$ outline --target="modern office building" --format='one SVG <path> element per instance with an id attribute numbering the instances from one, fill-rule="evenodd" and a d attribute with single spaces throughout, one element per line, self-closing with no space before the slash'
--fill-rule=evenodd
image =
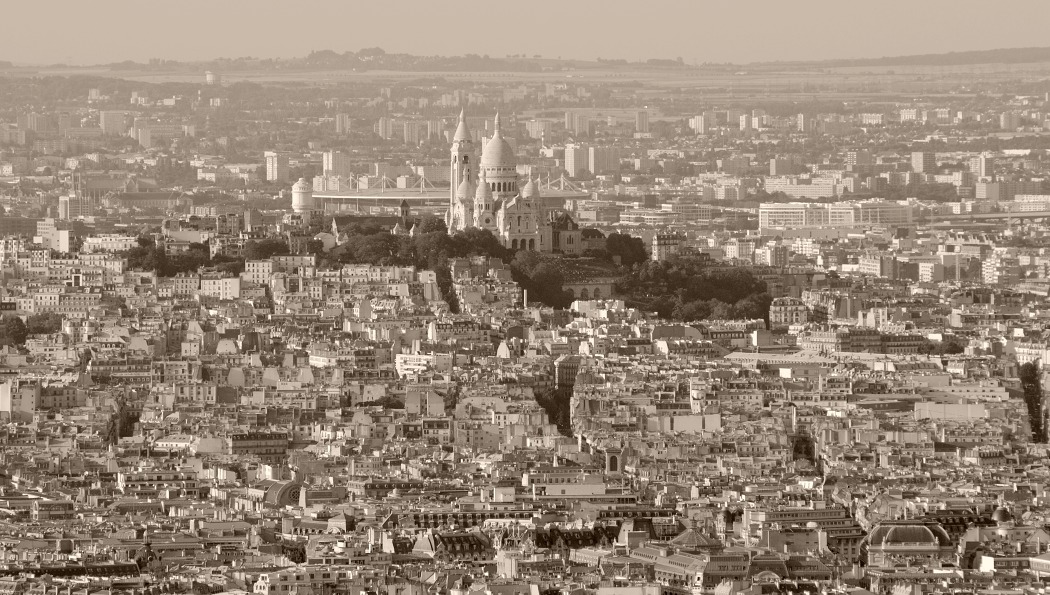
<path id="1" fill-rule="evenodd" d="M 590 136 L 591 120 L 588 115 L 575 112 L 566 112 L 565 117 L 565 126 L 567 131 L 571 134 L 582 136 Z"/>
<path id="2" fill-rule="evenodd" d="M 347 114 L 340 113 L 335 115 L 334 119 L 335 121 L 335 130 L 337 134 L 350 134 L 352 127 L 352 118 Z"/>
<path id="3" fill-rule="evenodd" d="M 351 161 L 348 154 L 338 151 L 328 151 L 322 154 L 322 167 L 324 176 L 348 176 L 352 175 Z"/>
<path id="4" fill-rule="evenodd" d="M 1000 128 L 1004 130 L 1015 130 L 1021 126 L 1021 115 L 1015 112 L 1005 112 L 1000 115 Z"/>
<path id="5" fill-rule="evenodd" d="M 62 220 L 72 220 L 84 217 L 93 214 L 95 204 L 93 200 L 80 196 L 73 192 L 59 198 L 58 218 Z"/>
<path id="6" fill-rule="evenodd" d="M 552 123 L 548 120 L 531 120 L 526 123 L 526 131 L 530 138 L 535 139 L 542 139 L 550 137 L 552 129 Z"/>
<path id="7" fill-rule="evenodd" d="M 704 115 L 697 115 L 689 119 L 688 126 L 694 130 L 696 134 L 705 134 L 711 126 L 712 122 Z"/>
<path id="8" fill-rule="evenodd" d="M 979 155 L 969 159 L 968 164 L 970 173 L 980 180 L 995 181 L 995 163 L 994 158 L 986 155 Z"/>
<path id="9" fill-rule="evenodd" d="M 588 148 L 588 169 L 592 174 L 597 175 L 607 173 L 614 173 L 620 171 L 620 149 L 617 147 L 600 147 L 592 146 Z"/>
<path id="10" fill-rule="evenodd" d="M 937 167 L 936 156 L 934 152 L 916 151 L 911 153 L 912 171 L 918 173 L 934 173 Z"/>
<path id="11" fill-rule="evenodd" d="M 271 152 L 267 152 L 265 157 L 266 161 L 266 180 L 274 182 L 287 182 L 289 178 L 289 161 L 288 156 Z"/>
<path id="12" fill-rule="evenodd" d="M 649 119 L 649 113 L 645 110 L 636 111 L 635 126 L 636 132 L 641 133 L 646 133 L 650 132 Z"/>
<path id="13" fill-rule="evenodd" d="M 588 161 L 588 151 L 586 146 L 573 144 L 570 144 L 565 146 L 565 157 L 564 168 L 570 178 L 578 177 L 583 172 L 589 170 Z"/>
<path id="14" fill-rule="evenodd" d="M 109 136 L 117 136 L 125 134 L 128 128 L 126 113 L 122 111 L 101 111 L 99 115 L 100 125 L 104 135 Z"/>

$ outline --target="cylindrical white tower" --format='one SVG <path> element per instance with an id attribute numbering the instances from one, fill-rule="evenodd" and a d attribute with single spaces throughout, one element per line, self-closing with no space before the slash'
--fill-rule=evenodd
<path id="1" fill-rule="evenodd" d="M 292 186 L 292 208 L 295 213 L 302 213 L 310 211 L 314 209 L 314 205 L 312 191 L 312 186 L 307 182 L 305 178 L 301 178 Z"/>

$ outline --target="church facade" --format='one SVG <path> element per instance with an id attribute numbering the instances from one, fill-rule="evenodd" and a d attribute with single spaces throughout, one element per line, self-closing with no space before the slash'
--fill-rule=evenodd
<path id="1" fill-rule="evenodd" d="M 501 132 L 499 115 L 495 115 L 493 136 L 482 147 L 480 159 L 476 159 L 475 146 L 466 123 L 465 114 L 461 112 L 451 148 L 450 165 L 451 169 L 450 202 L 446 217 L 449 234 L 471 228 L 485 229 L 492 232 L 506 248 L 551 252 L 554 248 L 550 218 L 543 205 L 537 183 L 530 179 L 524 186 L 520 186 L 515 153 Z"/>

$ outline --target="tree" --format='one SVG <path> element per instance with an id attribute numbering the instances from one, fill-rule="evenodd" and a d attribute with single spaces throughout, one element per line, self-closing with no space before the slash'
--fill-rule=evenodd
<path id="1" fill-rule="evenodd" d="M 710 313 L 708 318 L 712 320 L 731 320 L 736 318 L 736 312 L 733 305 L 717 300 L 711 300 L 710 305 Z"/>
<path id="2" fill-rule="evenodd" d="M 445 411 L 447 415 L 453 415 L 460 399 L 461 393 L 460 386 L 457 381 L 447 392 L 443 394 L 443 402 Z"/>
<path id="3" fill-rule="evenodd" d="M 560 388 L 548 389 L 536 395 L 536 401 L 547 413 L 549 423 L 555 424 L 558 428 L 559 432 L 565 436 L 572 437 L 573 435 L 571 424 L 571 406 L 572 388 L 558 387 Z"/>
<path id="4" fill-rule="evenodd" d="M 316 239 L 311 239 L 306 242 L 306 249 L 307 253 L 317 255 L 321 255 L 324 251 L 324 241 Z"/>
<path id="5" fill-rule="evenodd" d="M 771 300 L 764 282 L 757 278 L 745 267 L 723 267 L 709 270 L 706 261 L 694 256 L 679 256 L 666 261 L 641 263 L 617 282 L 617 291 L 627 297 L 628 302 L 657 313 L 662 317 L 691 321 L 703 318 L 711 319 L 761 318 L 767 320 Z"/>
<path id="6" fill-rule="evenodd" d="M 123 310 L 127 305 L 127 301 L 125 297 L 110 293 L 106 293 L 100 300 L 100 305 L 107 310 L 115 310 L 123 312 Z"/>
<path id="7" fill-rule="evenodd" d="M 158 275 L 162 275 L 167 266 L 167 258 L 162 248 L 158 247 L 153 239 L 148 237 L 140 237 L 136 239 L 139 245 L 127 251 L 123 254 L 127 260 L 129 270 L 157 271 Z"/>
<path id="8" fill-rule="evenodd" d="M 1047 443 L 1047 430 L 1043 425 L 1042 405 L 1041 372 L 1039 364 L 1035 362 L 1028 362 L 1021 366 L 1019 372 L 1019 379 L 1021 380 L 1025 403 L 1027 408 L 1032 437 L 1032 441 L 1038 443 Z"/>
<path id="9" fill-rule="evenodd" d="M 437 283 L 442 296 L 448 305 L 451 313 L 456 314 L 460 313 L 460 306 L 453 287 L 450 268 L 446 260 L 433 267 L 437 279 Z"/>
<path id="10" fill-rule="evenodd" d="M 409 264 L 400 262 L 398 256 L 401 251 L 401 245 L 399 236 L 384 232 L 363 236 L 351 236 L 347 244 L 348 251 L 352 254 L 353 262 L 367 263 L 379 265 Z"/>
<path id="11" fill-rule="evenodd" d="M 218 256 L 211 261 L 214 267 L 221 273 L 234 276 L 239 276 L 245 269 L 245 263 L 244 259 L 240 259 Z"/>
<path id="12" fill-rule="evenodd" d="M 20 346 L 24 345 L 29 333 L 26 325 L 20 317 L 14 316 L 3 317 L 3 323 L 0 327 L 0 345 Z"/>
<path id="13" fill-rule="evenodd" d="M 606 239 L 606 252 L 615 260 L 618 256 L 620 265 L 629 267 L 639 263 L 644 263 L 649 259 L 642 239 L 625 234 L 617 233 L 612 233 Z"/>
<path id="14" fill-rule="evenodd" d="M 421 234 L 417 233 L 413 240 L 417 265 L 434 269 L 447 265 L 447 259 L 452 251 L 452 244 L 448 235 L 444 232 L 437 231 Z"/>
<path id="15" fill-rule="evenodd" d="M 529 291 L 529 296 L 551 307 L 563 309 L 568 307 L 572 302 L 572 297 L 564 288 L 564 279 L 562 273 L 549 263 L 540 263 L 532 272 L 525 283 L 518 282 Z"/>
<path id="16" fill-rule="evenodd" d="M 445 221 L 438 217 L 432 215 L 424 217 L 417 223 L 415 232 L 417 235 L 422 234 L 428 234 L 438 232 L 447 234 L 448 230 Z"/>
<path id="17" fill-rule="evenodd" d="M 27 319 L 27 330 L 29 334 L 52 334 L 60 331 L 62 327 L 63 318 L 61 314 L 50 312 L 31 315 Z"/>
<path id="18" fill-rule="evenodd" d="M 966 340 L 954 335 L 944 336 L 943 341 L 937 342 L 928 342 L 921 351 L 932 356 L 953 355 L 964 353 L 967 345 Z"/>
<path id="19" fill-rule="evenodd" d="M 304 178 L 309 181 L 318 175 L 317 167 L 312 164 L 305 164 L 307 165 L 293 167 L 289 169 L 289 179 L 296 181 L 301 178 Z"/>
<path id="20" fill-rule="evenodd" d="M 964 274 L 964 279 L 969 280 L 983 280 L 983 264 L 981 260 L 976 258 L 972 258 L 967 260 L 966 266 Z"/>
<path id="21" fill-rule="evenodd" d="M 497 237 L 487 230 L 478 228 L 470 228 L 458 232 L 450 237 L 450 256 L 455 257 L 480 256 L 495 257 L 507 262 L 512 252 L 503 246 Z"/>
<path id="22" fill-rule="evenodd" d="M 518 251 L 511 262 L 511 269 L 514 279 L 524 289 L 528 291 L 530 301 L 534 300 L 555 308 L 566 308 L 572 303 L 572 297 L 564 288 L 564 278 L 562 274 L 556 267 L 534 251 Z"/>
<path id="23" fill-rule="evenodd" d="M 516 269 L 524 275 L 531 276 L 534 271 L 544 261 L 538 252 L 526 250 L 516 252 L 514 257 L 510 263 L 511 267 Z"/>
<path id="24" fill-rule="evenodd" d="M 242 250 L 245 260 L 264 260 L 276 255 L 289 254 L 289 248 L 286 241 L 278 239 L 265 239 L 263 240 L 250 240 L 246 242 Z"/>
<path id="25" fill-rule="evenodd" d="M 768 329 L 770 307 L 773 299 L 769 293 L 763 292 L 762 293 L 752 294 L 740 300 L 735 304 L 736 314 L 737 318 L 752 319 L 763 319 L 766 323 Z"/>
<path id="26" fill-rule="evenodd" d="M 210 249 L 208 245 L 203 243 L 194 242 L 190 244 L 185 252 L 181 254 L 166 258 L 167 266 L 157 269 L 160 276 L 172 276 L 182 273 L 196 271 L 201 267 L 210 265 L 211 261 L 210 256 Z"/>
<path id="27" fill-rule="evenodd" d="M 703 320 L 710 317 L 712 309 L 709 303 L 705 301 L 698 300 L 684 303 L 679 303 L 674 309 L 672 315 L 674 319 L 686 322 L 691 322 L 699 320 Z"/>

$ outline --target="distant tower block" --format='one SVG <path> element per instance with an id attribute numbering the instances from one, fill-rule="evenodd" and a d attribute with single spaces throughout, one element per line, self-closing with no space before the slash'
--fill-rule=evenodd
<path id="1" fill-rule="evenodd" d="M 301 178 L 292 186 L 292 208 L 295 213 L 304 213 L 315 209 L 312 186 L 307 182 L 305 178 Z"/>
<path id="2" fill-rule="evenodd" d="M 210 71 L 206 71 L 205 76 L 207 85 L 217 85 L 221 84 L 221 75 L 217 73 Z"/>

